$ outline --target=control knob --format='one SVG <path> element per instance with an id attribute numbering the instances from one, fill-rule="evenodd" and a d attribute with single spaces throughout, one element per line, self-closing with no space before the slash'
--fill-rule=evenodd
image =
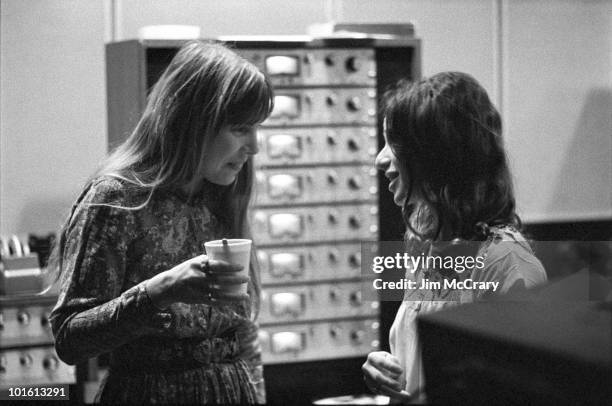
<path id="1" fill-rule="evenodd" d="M 340 328 L 334 326 L 330 328 L 330 336 L 335 339 L 339 336 L 340 330 Z"/>
<path id="2" fill-rule="evenodd" d="M 345 64 L 346 71 L 350 73 L 354 73 L 360 70 L 361 66 L 362 66 L 361 62 L 358 58 L 354 56 L 351 56 L 346 59 Z"/>
<path id="3" fill-rule="evenodd" d="M 339 297 L 339 293 L 337 288 L 332 287 L 331 289 L 330 287 L 329 296 L 331 301 L 337 301 Z"/>
<path id="4" fill-rule="evenodd" d="M 330 251 L 328 254 L 328 258 L 329 262 L 336 264 L 338 260 L 338 255 L 336 251 Z"/>
<path id="5" fill-rule="evenodd" d="M 361 181 L 359 177 L 351 177 L 348 181 L 348 185 L 350 189 L 355 190 L 359 190 L 361 187 Z"/>
<path id="6" fill-rule="evenodd" d="M 41 325 L 44 327 L 50 327 L 50 314 L 47 312 L 45 312 L 41 317 Z"/>
<path id="7" fill-rule="evenodd" d="M 338 100 L 337 96 L 333 94 L 331 94 L 326 97 L 326 102 L 327 106 L 332 107 L 336 105 Z"/>
<path id="8" fill-rule="evenodd" d="M 356 229 L 360 228 L 360 221 L 357 217 L 353 216 L 352 215 L 349 219 L 349 226 L 354 229 Z"/>
<path id="9" fill-rule="evenodd" d="M 327 144 L 331 146 L 335 146 L 337 143 L 336 138 L 334 134 L 328 134 L 327 137 Z"/>
<path id="10" fill-rule="evenodd" d="M 356 96 L 353 96 L 347 100 L 346 106 L 349 111 L 354 112 L 358 111 L 361 109 L 362 105 L 360 98 Z"/>
<path id="11" fill-rule="evenodd" d="M 20 363 L 22 366 L 26 366 L 26 367 L 31 365 L 33 361 L 31 356 L 28 354 L 23 354 L 20 358 Z"/>
<path id="12" fill-rule="evenodd" d="M 349 263 L 351 267 L 356 268 L 360 267 L 361 263 L 361 259 L 359 254 L 351 254 L 349 257 Z"/>
<path id="13" fill-rule="evenodd" d="M 25 311 L 20 311 L 17 315 L 17 319 L 19 323 L 25 325 L 29 324 L 30 320 L 30 315 Z"/>
<path id="14" fill-rule="evenodd" d="M 356 306 L 360 306 L 362 303 L 362 299 L 361 292 L 359 291 L 355 291 L 350 294 L 350 301 L 352 305 Z"/>
<path id="15" fill-rule="evenodd" d="M 363 342 L 363 339 L 365 335 L 364 331 L 360 330 L 356 330 L 358 331 L 351 331 L 350 336 L 351 341 L 356 344 L 359 344 Z"/>
<path id="16" fill-rule="evenodd" d="M 57 358 L 53 355 L 48 355 L 50 356 L 45 357 L 43 361 L 43 368 L 47 370 L 55 370 L 59 367 L 59 362 Z"/>
<path id="17" fill-rule="evenodd" d="M 358 151 L 360 148 L 355 139 L 349 139 L 347 142 L 348 149 L 353 152 Z"/>
<path id="18" fill-rule="evenodd" d="M 330 171 L 327 175 L 327 183 L 330 185 L 336 185 L 338 182 L 338 176 L 336 172 L 334 171 Z"/>

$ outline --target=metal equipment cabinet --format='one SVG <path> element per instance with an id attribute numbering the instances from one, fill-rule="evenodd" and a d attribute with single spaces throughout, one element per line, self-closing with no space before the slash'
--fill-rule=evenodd
<path id="1" fill-rule="evenodd" d="M 28 388 L 39 387 L 49 388 L 59 385 L 71 385 L 76 383 L 76 368 L 65 364 L 58 357 L 54 348 L 49 318 L 52 309 L 58 297 L 54 295 L 21 294 L 21 295 L 0 296 L 0 391 L 6 391 L 10 388 L 24 386 Z"/>

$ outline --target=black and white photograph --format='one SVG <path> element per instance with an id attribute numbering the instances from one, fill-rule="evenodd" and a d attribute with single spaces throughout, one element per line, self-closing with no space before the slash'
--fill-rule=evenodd
<path id="1" fill-rule="evenodd" d="M 463 404 L 494 405 L 612 405 L 612 1 L 608 0 L 47 0 L 0 0 L 0 400 L 81 404 L 352 405 Z"/>

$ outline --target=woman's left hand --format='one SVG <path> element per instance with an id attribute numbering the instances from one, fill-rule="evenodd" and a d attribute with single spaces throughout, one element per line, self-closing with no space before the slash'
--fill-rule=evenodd
<path id="1" fill-rule="evenodd" d="M 362 366 L 362 370 L 366 384 L 374 393 L 381 395 L 385 395 L 397 401 L 403 402 L 407 402 L 413 399 L 411 395 L 403 389 L 400 379 L 403 372 L 398 359 L 390 353 L 383 351 L 377 351 L 369 354 L 366 361 Z"/>

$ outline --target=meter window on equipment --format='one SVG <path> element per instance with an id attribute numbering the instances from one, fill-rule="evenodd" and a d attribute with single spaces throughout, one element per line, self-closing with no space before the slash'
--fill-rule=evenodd
<path id="1" fill-rule="evenodd" d="M 297 316 L 302 313 L 304 306 L 303 299 L 303 295 L 298 293 L 288 292 L 283 292 L 281 293 L 277 293 L 272 295 L 270 300 L 272 313 L 275 316 L 281 316 L 286 315 Z"/>
<path id="2" fill-rule="evenodd" d="M 268 193 L 270 197 L 283 197 L 294 198 L 302 195 L 302 186 L 300 177 L 288 174 L 276 174 L 278 175 L 273 175 L 268 178 Z"/>
<path id="3" fill-rule="evenodd" d="M 270 271 L 273 275 L 278 276 L 282 276 L 286 274 L 291 275 L 301 275 L 303 272 L 304 264 L 304 260 L 303 256 L 295 253 L 275 253 L 270 256 Z"/>
<path id="4" fill-rule="evenodd" d="M 292 56 L 278 55 L 276 56 L 270 56 L 266 57 L 265 62 L 265 69 L 267 74 L 271 76 L 278 76 L 282 75 L 289 76 L 299 76 L 300 72 L 299 59 L 297 56 Z"/>
<path id="5" fill-rule="evenodd" d="M 301 138 L 297 136 L 282 134 L 277 134 L 269 137 L 267 141 L 267 151 L 270 158 L 280 158 L 284 156 L 290 158 L 296 158 L 300 156 L 302 151 Z"/>
<path id="6" fill-rule="evenodd" d="M 299 96 L 293 95 L 278 95 L 274 97 L 274 108 L 272 112 L 270 117 L 273 118 L 285 117 L 292 118 L 299 117 L 300 113 L 300 101 Z"/>
<path id="7" fill-rule="evenodd" d="M 274 214 L 269 217 L 269 228 L 271 237 L 279 238 L 284 236 L 293 237 L 293 238 L 298 237 L 302 234 L 303 229 L 301 216 L 289 213 L 277 213 L 279 214 Z"/>
<path id="8" fill-rule="evenodd" d="M 271 348 L 274 353 L 299 352 L 304 348 L 304 339 L 303 334 L 295 332 L 280 332 L 272 335 L 271 344 Z"/>

